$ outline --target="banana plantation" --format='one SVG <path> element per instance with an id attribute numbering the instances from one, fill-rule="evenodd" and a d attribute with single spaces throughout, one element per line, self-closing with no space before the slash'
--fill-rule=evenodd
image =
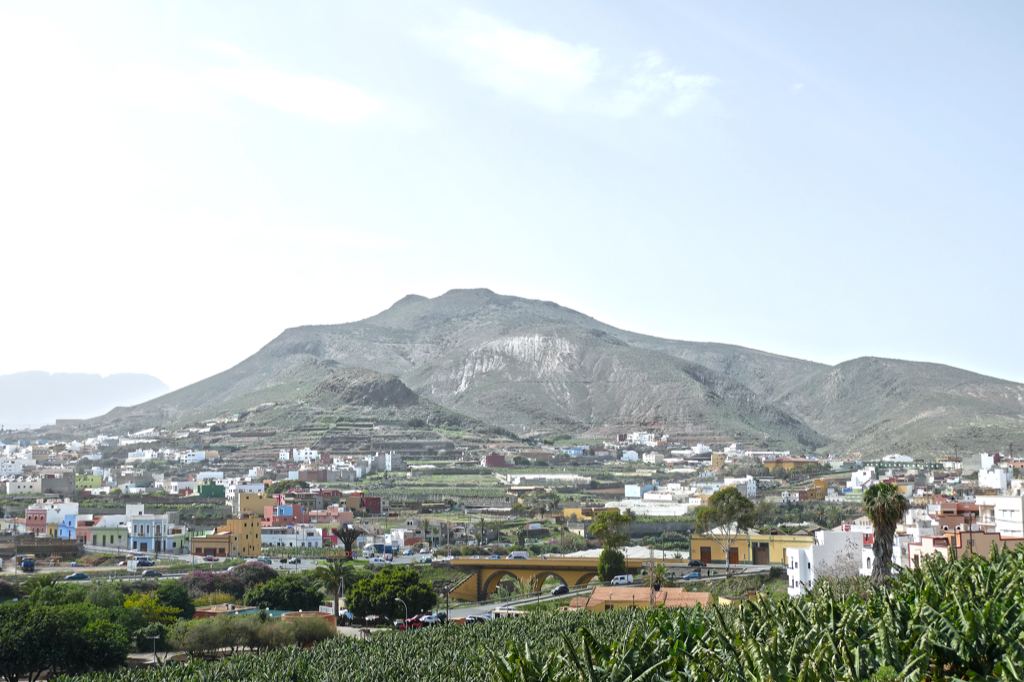
<path id="1" fill-rule="evenodd" d="M 215 682 L 232 680 L 374 682 L 383 681 L 542 682 L 610 681 L 776 682 L 1024 680 L 1024 550 L 994 554 L 991 561 L 971 556 L 948 562 L 932 557 L 918 570 L 903 572 L 881 590 L 859 580 L 838 584 L 822 583 L 801 599 L 767 598 L 736 605 L 682 610 L 625 610 L 596 614 L 585 612 L 536 614 L 465 626 L 450 625 L 409 632 L 381 632 L 365 640 L 342 637 L 304 650 L 292 647 L 258 655 L 239 655 L 223 660 L 93 674 L 73 679 L 94 682 Z"/>

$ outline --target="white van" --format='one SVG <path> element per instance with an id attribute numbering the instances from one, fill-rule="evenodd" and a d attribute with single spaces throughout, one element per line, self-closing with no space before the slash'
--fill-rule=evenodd
<path id="1" fill-rule="evenodd" d="M 625 574 L 621 575 L 614 576 L 610 582 L 611 585 L 622 585 L 633 584 L 634 579 L 633 575 Z"/>
<path id="2" fill-rule="evenodd" d="M 514 551 L 509 553 L 506 558 L 507 560 L 516 559 L 530 559 L 530 555 L 529 551 L 523 550 L 518 551 Z"/>

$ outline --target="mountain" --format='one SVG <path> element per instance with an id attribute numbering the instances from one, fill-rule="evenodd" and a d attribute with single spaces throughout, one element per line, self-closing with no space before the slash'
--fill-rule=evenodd
<path id="1" fill-rule="evenodd" d="M 938 365 L 862 358 L 834 367 L 730 345 L 661 339 L 620 330 L 558 304 L 499 295 L 487 290 L 454 290 L 434 299 L 409 295 L 376 316 L 355 323 L 290 328 L 242 363 L 220 374 L 138 406 L 113 412 L 106 420 L 174 424 L 245 410 L 263 403 L 314 405 L 325 399 L 321 383 L 343 368 L 361 368 L 392 376 L 417 395 L 449 409 L 520 434 L 563 434 L 597 438 L 637 429 L 665 432 L 681 442 L 744 442 L 762 447 L 790 447 L 805 451 L 891 450 L 894 446 L 1001 449 L 1016 434 L 1024 435 L 1021 385 Z"/>
<path id="2" fill-rule="evenodd" d="M 58 418 L 87 418 L 103 414 L 119 405 L 130 405 L 151 399 L 168 391 L 168 386 L 155 377 L 142 374 L 115 374 L 103 377 L 97 374 L 71 373 L 47 373 L 40 370 L 0 376 L 0 424 L 9 429 L 30 428 L 53 423 Z"/>

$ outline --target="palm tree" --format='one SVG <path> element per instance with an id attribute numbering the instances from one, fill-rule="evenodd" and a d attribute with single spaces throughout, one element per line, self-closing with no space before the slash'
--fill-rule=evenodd
<path id="1" fill-rule="evenodd" d="M 312 573 L 313 581 L 333 597 L 335 618 L 339 617 L 339 597 L 344 587 L 345 581 L 348 580 L 350 586 L 354 583 L 352 565 L 338 560 L 333 560 L 318 566 Z"/>
<path id="2" fill-rule="evenodd" d="M 891 558 L 896 526 L 904 517 L 909 507 L 908 499 L 900 493 L 896 485 L 889 483 L 879 483 L 865 490 L 863 501 L 863 510 L 873 524 L 874 534 L 873 548 L 874 562 L 872 569 L 872 580 L 879 585 L 884 584 L 891 575 Z"/>
<path id="3" fill-rule="evenodd" d="M 652 582 L 655 586 L 674 587 L 674 582 L 669 576 L 668 569 L 664 563 L 657 563 L 649 570 L 647 578 L 645 582 L 649 587 Z"/>

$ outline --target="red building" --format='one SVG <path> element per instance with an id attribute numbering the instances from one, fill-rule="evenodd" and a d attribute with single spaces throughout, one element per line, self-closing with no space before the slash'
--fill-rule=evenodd
<path id="1" fill-rule="evenodd" d="M 485 456 L 481 462 L 481 466 L 488 468 L 507 468 L 512 466 L 506 462 L 505 456 L 498 453 L 492 452 Z"/>
<path id="2" fill-rule="evenodd" d="M 47 532 L 47 509 L 34 509 L 28 508 L 26 512 L 25 520 L 26 524 L 26 531 L 38 536 L 45 536 Z"/>

